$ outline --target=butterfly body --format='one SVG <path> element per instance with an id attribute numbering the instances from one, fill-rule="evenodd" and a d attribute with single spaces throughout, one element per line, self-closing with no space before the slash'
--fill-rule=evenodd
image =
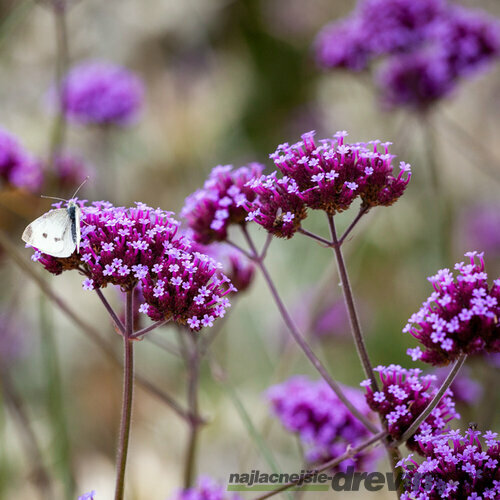
<path id="1" fill-rule="evenodd" d="M 81 214 L 81 208 L 73 201 L 69 201 L 67 208 L 54 209 L 44 214 L 27 226 L 22 235 L 22 240 L 46 254 L 54 257 L 65 258 L 73 254 L 75 249 L 79 252 L 81 236 L 80 224 Z"/>

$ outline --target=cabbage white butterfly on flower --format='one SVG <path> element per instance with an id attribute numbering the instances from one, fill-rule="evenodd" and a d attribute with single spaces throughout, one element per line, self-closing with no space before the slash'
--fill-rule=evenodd
<path id="1" fill-rule="evenodd" d="M 71 256 L 75 250 L 79 253 L 81 236 L 80 222 L 81 216 L 81 208 L 73 201 L 69 201 L 66 208 L 55 209 L 48 212 L 39 217 L 26 227 L 22 235 L 22 240 L 46 254 L 54 257 L 65 258 Z M 74 198 L 87 179 L 85 179 L 75 192 L 72 198 Z"/>

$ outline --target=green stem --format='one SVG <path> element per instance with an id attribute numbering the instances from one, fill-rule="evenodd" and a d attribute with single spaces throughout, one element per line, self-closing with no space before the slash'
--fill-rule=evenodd
<path id="1" fill-rule="evenodd" d="M 123 500 L 125 488 L 125 476 L 131 425 L 133 394 L 134 373 L 133 352 L 134 341 L 129 338 L 133 332 L 133 290 L 127 292 L 125 334 L 123 335 L 124 357 L 123 391 L 122 402 L 122 411 L 119 440 L 118 444 L 117 465 L 115 496 L 115 500 Z"/>

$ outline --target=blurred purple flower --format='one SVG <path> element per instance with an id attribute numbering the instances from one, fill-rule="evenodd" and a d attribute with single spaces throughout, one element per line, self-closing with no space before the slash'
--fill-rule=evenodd
<path id="1" fill-rule="evenodd" d="M 25 332 L 26 328 L 14 310 L 0 311 L 0 371 L 25 355 L 27 346 L 26 337 Z"/>
<path id="2" fill-rule="evenodd" d="M 457 429 L 440 436 L 421 436 L 419 443 L 419 452 L 427 458 L 421 465 L 413 459 L 411 454 L 397 463 L 404 471 L 403 483 L 405 492 L 401 495 L 401 500 L 414 500 L 421 499 L 438 500 L 443 498 L 456 499 L 486 499 L 495 500 L 500 498 L 500 483 L 498 473 L 498 466 L 500 462 L 500 443 L 497 432 L 486 431 L 483 435 L 485 446 L 480 442 L 481 432 L 473 429 L 468 429 L 463 436 Z"/>
<path id="3" fill-rule="evenodd" d="M 477 205 L 470 208 L 463 214 L 459 225 L 461 237 L 464 239 L 463 244 L 469 247 L 482 248 L 485 252 L 494 257 L 500 256 L 500 204 L 492 202 L 492 203 Z"/>
<path id="4" fill-rule="evenodd" d="M 469 371 L 466 366 L 463 366 L 458 374 L 455 378 L 450 387 L 453 394 L 454 401 L 457 403 L 461 403 L 472 406 L 479 401 L 483 393 L 483 389 L 480 383 L 470 378 Z M 449 368 L 436 368 L 433 373 L 437 377 L 436 381 L 438 386 L 444 382 L 449 372 Z"/>
<path id="5" fill-rule="evenodd" d="M 170 498 L 170 500 L 242 500 L 241 496 L 235 493 L 229 494 L 227 493 L 226 489 L 213 479 L 207 476 L 200 476 L 197 481 L 196 485 L 194 487 L 182 490 Z"/>
<path id="6" fill-rule="evenodd" d="M 369 431 L 355 418 L 338 398 L 329 386 L 323 380 L 313 381 L 304 376 L 294 376 L 284 383 L 273 386 L 266 391 L 266 396 L 270 403 L 273 413 L 287 430 L 298 435 L 305 448 L 305 459 L 312 464 L 321 464 L 342 454 L 348 445 L 354 446 L 369 436 Z M 379 457 L 379 450 L 363 451 L 352 459 L 346 460 L 335 467 L 335 471 L 344 471 L 350 466 L 354 466 L 356 470 L 372 470 Z M 343 387 L 343 391 L 354 406 L 368 417 L 374 416 L 366 405 L 361 391 L 347 387 Z"/>
<path id="7" fill-rule="evenodd" d="M 144 301 L 138 310 L 156 321 L 165 319 L 188 325 L 192 330 L 199 330 L 203 327 L 211 327 L 216 319 L 223 317 L 230 304 L 226 296 L 235 289 L 227 277 L 219 271 L 221 265 L 207 255 L 191 250 L 192 242 L 185 237 L 177 235 L 179 222 L 174 219 L 171 212 L 151 208 L 142 203 L 133 208 L 115 207 L 110 202 L 94 202 L 90 207 L 79 201 L 82 211 L 80 252 L 74 252 L 69 258 L 57 258 L 36 251 L 32 259 L 39 262 L 50 272 L 57 275 L 66 270 L 76 269 L 87 277 L 82 284 L 84 289 L 104 288 L 109 284 L 120 286 L 122 291 L 130 291 L 141 282 Z"/>
<path id="8" fill-rule="evenodd" d="M 16 138 L 5 130 L 0 127 L 0 177 L 6 182 L 14 187 L 26 189 L 29 191 L 38 191 L 42 184 L 43 180 L 43 175 L 41 165 L 34 157 L 24 150 Z"/>
<path id="9" fill-rule="evenodd" d="M 54 161 L 54 174 L 59 184 L 62 189 L 73 189 L 81 184 L 85 178 L 94 173 L 94 171 L 84 159 L 72 153 L 65 152 L 57 154 Z"/>
<path id="10" fill-rule="evenodd" d="M 483 253 L 469 252 L 465 254 L 470 260 L 470 264 L 458 263 L 454 266 L 458 273 L 456 279 L 450 269 L 441 269 L 435 276 L 428 278 L 435 290 L 424 303 L 419 311 L 411 316 L 403 332 L 412 334 L 420 343 L 424 350 L 419 347 L 407 351 L 414 360 L 418 360 L 436 365 L 444 365 L 455 360 L 462 354 L 477 354 L 489 352 L 500 352 L 500 327 L 498 321 L 500 314 L 500 279 L 494 281 L 491 290 L 487 282 L 488 277 L 484 270 Z M 474 262 L 477 256 L 479 263 Z"/>
<path id="11" fill-rule="evenodd" d="M 392 364 L 388 366 L 379 366 L 374 369 L 379 373 L 382 386 L 379 392 L 373 393 L 369 379 L 360 384 L 366 388 L 366 399 L 370 408 L 378 413 L 387 421 L 388 431 L 396 441 L 400 439 L 404 433 L 424 410 L 439 389 L 432 385 L 436 380 L 436 376 L 431 374 L 423 375 L 421 369 L 406 369 L 398 365 Z M 455 405 L 452 399 L 453 393 L 448 389 L 439 403 L 429 416 L 421 425 L 416 434 L 409 439 L 406 444 L 410 449 L 418 451 L 418 446 L 416 442 L 421 434 L 440 434 L 447 429 L 448 422 L 461 416 L 455 411 Z"/>
<path id="12" fill-rule="evenodd" d="M 138 114 L 143 100 L 143 84 L 137 76 L 128 70 L 112 63 L 100 61 L 85 61 L 74 67 L 69 71 L 63 82 L 63 105 L 68 118 L 78 123 L 102 125 L 127 125 L 134 121 Z"/>

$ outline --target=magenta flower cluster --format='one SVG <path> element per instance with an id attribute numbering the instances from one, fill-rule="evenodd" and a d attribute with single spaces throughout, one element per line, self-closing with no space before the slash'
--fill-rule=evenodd
<path id="1" fill-rule="evenodd" d="M 468 429 L 463 436 L 458 430 L 450 431 L 444 435 L 436 436 L 429 434 L 421 436 L 418 442 L 420 453 L 426 457 L 425 461 L 420 464 L 413 460 L 411 455 L 399 462 L 398 466 L 403 469 L 405 490 L 401 497 L 402 500 L 439 500 L 443 498 L 448 499 L 486 499 L 494 500 L 500 498 L 500 443 L 497 433 L 486 431 L 482 437 L 485 444 L 481 444 L 481 432 L 473 429 Z"/>
<path id="2" fill-rule="evenodd" d="M 141 284 L 144 301 L 138 310 L 154 320 L 171 319 L 197 331 L 204 327 L 211 327 L 216 319 L 223 317 L 230 304 L 226 296 L 235 289 L 230 281 L 220 270 L 221 265 L 207 255 L 191 250 L 192 242 L 185 237 L 177 235 L 179 223 L 172 217 L 172 213 L 150 208 L 142 203 L 132 208 L 115 207 L 108 202 L 94 202 L 90 207 L 82 204 L 82 237 L 80 253 L 75 252 L 71 257 L 63 259 L 49 256 L 36 251 L 32 259 L 40 261 L 48 271 L 59 275 L 63 270 L 76 269 L 87 276 L 82 286 L 87 289 L 103 288 L 109 284 L 118 286 L 124 291 L 133 289 L 137 284 Z"/>
<path id="3" fill-rule="evenodd" d="M 197 481 L 195 486 L 180 491 L 171 498 L 171 500 L 241 500 L 241 496 L 235 493 L 227 494 L 226 489 L 213 479 L 207 476 L 200 476 Z"/>
<path id="4" fill-rule="evenodd" d="M 484 269 L 483 253 L 471 252 L 464 254 L 470 259 L 470 263 L 459 262 L 454 266 L 458 274 L 456 278 L 449 269 L 443 269 L 429 279 L 435 290 L 424 303 L 419 311 L 411 316 L 403 332 L 410 332 L 422 345 L 408 351 L 414 360 L 419 360 L 436 365 L 443 365 L 455 360 L 462 354 L 473 354 L 485 352 L 500 352 L 500 328 L 498 320 L 500 316 L 500 279 L 495 280 L 491 289 L 487 281 L 488 277 Z"/>
<path id="5" fill-rule="evenodd" d="M 370 408 L 380 414 L 387 423 L 387 430 L 395 440 L 399 440 L 405 432 L 428 405 L 438 390 L 433 384 L 436 380 L 436 376 L 431 374 L 423 375 L 421 369 L 405 369 L 398 365 L 392 364 L 386 367 L 378 365 L 375 369 L 379 374 L 382 385 L 380 391 L 373 392 L 369 379 L 360 384 L 366 388 L 366 399 Z M 426 420 L 421 425 L 414 436 L 409 439 L 406 444 L 411 449 L 418 451 L 416 443 L 420 434 L 430 432 L 434 435 L 439 434 L 446 430 L 449 422 L 454 419 L 460 417 L 455 409 L 455 405 L 452 399 L 452 392 L 448 390 L 439 403 Z"/>
<path id="6" fill-rule="evenodd" d="M 255 195 L 247 185 L 250 180 L 261 175 L 264 168 L 262 164 L 254 163 L 234 170 L 232 165 L 220 165 L 214 168 L 205 183 L 203 189 L 198 190 L 186 198 L 185 205 L 181 213 L 182 217 L 186 220 L 189 227 L 193 232 L 194 241 L 206 245 L 216 241 L 224 241 L 227 237 L 228 227 L 232 224 L 245 224 L 246 212 L 243 207 L 244 203 L 253 201 Z"/>
<path id="7" fill-rule="evenodd" d="M 316 43 L 316 56 L 319 64 L 327 69 L 339 67 L 357 71 L 362 70 L 380 56 L 388 56 L 377 77 L 384 103 L 394 106 L 404 105 L 421 108 L 425 107 L 451 92 L 461 78 L 472 76 L 500 56 L 500 30 L 498 21 L 484 12 L 456 6 L 443 0 L 362 0 L 348 18 L 328 25 L 318 36 Z"/>
<path id="8" fill-rule="evenodd" d="M 279 178 L 276 172 L 256 178 L 248 184 L 257 196 L 253 202 L 246 201 L 245 208 L 249 211 L 247 220 L 256 222 L 272 234 L 281 237 L 290 238 L 300 228 L 301 222 L 307 215 L 307 209 L 322 210 L 331 215 L 344 211 L 357 199 L 361 199 L 362 207 L 367 209 L 379 205 L 389 206 L 395 202 L 404 192 L 411 176 L 410 167 L 407 163 L 401 162 L 399 175 L 394 176 L 392 161 L 394 156 L 389 153 L 390 143 L 381 143 L 377 140 L 366 143 L 347 144 L 343 141 L 348 132 L 343 131 L 336 133 L 332 139 L 314 141 L 314 131 L 302 135 L 302 141 L 291 145 L 287 143 L 278 146 L 276 152 L 270 155 L 283 176 Z"/>
<path id="9" fill-rule="evenodd" d="M 93 490 L 91 491 L 86 493 L 78 497 L 78 500 L 95 500 L 96 492 L 97 491 Z"/>
<path id="10" fill-rule="evenodd" d="M 75 122 L 83 124 L 108 125 L 127 125 L 136 118 L 142 104 L 143 96 L 143 86 L 138 77 L 126 69 L 111 63 L 99 61 L 85 61 L 76 66 L 69 71 L 63 82 L 63 106 L 67 117 Z"/>
<path id="11" fill-rule="evenodd" d="M 79 156 L 75 154 L 67 152 L 61 152 L 55 156 L 52 175 L 54 175 L 61 189 L 74 189 L 84 181 L 87 176 L 94 174 L 93 170 L 85 160 Z"/>
<path id="12" fill-rule="evenodd" d="M 324 380 L 312 381 L 303 376 L 295 376 L 283 383 L 272 387 L 267 390 L 266 395 L 271 405 L 273 413 L 287 430 L 298 435 L 304 447 L 306 460 L 312 465 L 324 463 L 344 453 L 348 445 L 354 446 L 368 437 L 369 432 L 351 413 L 338 398 Z M 334 470 L 339 471 L 344 471 L 350 466 L 354 466 L 356 470 L 372 470 L 379 456 L 378 451 L 371 450 L 362 452 L 353 458 L 340 463 Z M 343 387 L 344 394 L 362 414 L 370 418 L 374 417 L 366 404 L 360 391 L 347 387 Z"/>
<path id="13" fill-rule="evenodd" d="M 14 187 L 25 189 L 29 191 L 37 191 L 41 187 L 43 180 L 43 175 L 40 163 L 20 145 L 19 141 L 12 135 L 0 127 L 0 177 L 8 184 Z"/>

